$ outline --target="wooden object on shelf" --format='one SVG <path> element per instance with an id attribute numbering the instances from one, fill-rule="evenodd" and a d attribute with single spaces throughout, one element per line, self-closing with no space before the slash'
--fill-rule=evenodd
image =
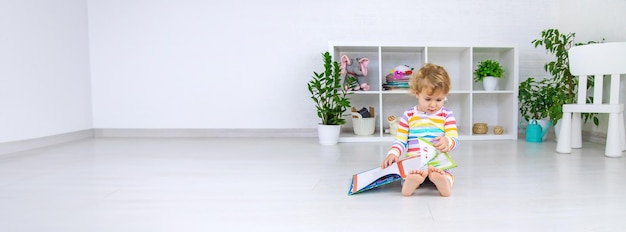
<path id="1" fill-rule="evenodd" d="M 474 123 L 472 130 L 474 134 L 486 134 L 488 130 L 488 124 L 486 123 Z"/>
<path id="2" fill-rule="evenodd" d="M 504 130 L 505 129 L 501 126 L 495 126 L 493 129 L 493 133 L 497 135 L 499 135 L 503 134 Z"/>

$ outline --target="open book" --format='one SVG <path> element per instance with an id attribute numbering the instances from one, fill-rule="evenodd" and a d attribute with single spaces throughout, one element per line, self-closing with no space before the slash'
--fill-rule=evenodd
<path id="1" fill-rule="evenodd" d="M 451 158 L 447 152 L 440 152 L 435 148 L 431 142 L 419 137 L 420 143 L 420 154 L 397 162 L 384 169 L 379 167 L 353 175 L 348 195 L 352 195 L 358 193 L 384 185 L 404 178 L 413 170 L 426 170 L 430 166 L 431 166 L 444 170 L 456 167 L 456 163 Z"/>

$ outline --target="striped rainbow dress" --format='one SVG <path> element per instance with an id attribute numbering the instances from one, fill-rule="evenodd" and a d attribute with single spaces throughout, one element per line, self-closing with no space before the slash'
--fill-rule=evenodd
<path id="1" fill-rule="evenodd" d="M 420 147 L 418 137 L 421 137 L 435 143 L 433 139 L 439 136 L 443 136 L 445 135 L 449 142 L 450 150 L 455 149 L 459 141 L 458 136 L 458 131 L 455 118 L 452 111 L 448 108 L 444 107 L 439 111 L 431 115 L 425 113 L 417 110 L 417 106 L 415 106 L 405 111 L 399 122 L 398 130 L 394 141 L 388 154 L 393 154 L 399 157 L 404 154 L 408 157 L 418 155 Z"/>

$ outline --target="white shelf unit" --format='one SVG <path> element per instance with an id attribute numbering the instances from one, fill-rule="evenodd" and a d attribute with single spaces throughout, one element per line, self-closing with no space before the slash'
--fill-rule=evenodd
<path id="1" fill-rule="evenodd" d="M 416 105 L 417 101 L 414 96 L 410 95 L 408 90 L 395 90 L 387 91 L 382 88 L 386 75 L 398 65 L 409 65 L 416 71 L 426 63 L 433 63 L 443 66 L 449 73 L 452 83 L 452 87 L 445 106 L 453 110 L 459 131 L 460 140 L 516 140 L 518 133 L 518 98 L 518 50 L 516 46 L 508 45 L 466 45 L 433 45 L 386 44 L 343 42 L 329 42 L 329 50 L 335 60 L 339 62 L 342 55 L 346 55 L 351 58 L 362 57 L 369 57 L 368 73 L 367 80 L 371 87 L 370 91 L 354 91 L 350 97 L 352 106 L 359 108 L 373 106 L 376 112 L 376 129 L 373 135 L 365 136 L 354 134 L 350 116 L 346 116 L 347 123 L 343 126 L 339 142 L 366 142 L 389 141 L 393 140 L 393 136 L 384 132 L 389 126 L 386 119 L 389 115 L 400 117 L 405 110 Z M 473 78 L 473 71 L 479 62 L 486 59 L 493 59 L 499 61 L 505 69 L 504 77 L 498 80 L 498 87 L 496 91 L 485 91 L 481 83 L 474 83 Z M 473 123 L 488 123 L 489 131 L 485 134 L 472 134 Z M 493 126 L 504 126 L 504 133 L 499 135 L 493 133 Z"/>

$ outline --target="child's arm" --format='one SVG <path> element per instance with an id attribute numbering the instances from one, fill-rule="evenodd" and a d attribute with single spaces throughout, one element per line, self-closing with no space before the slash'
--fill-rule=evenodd
<path id="1" fill-rule="evenodd" d="M 408 135 L 409 128 L 408 121 L 409 116 L 407 112 L 405 112 L 399 122 L 397 131 L 396 136 L 392 145 L 384 161 L 382 162 L 381 167 L 383 169 L 398 161 L 400 156 L 403 154 L 407 147 Z"/>
<path id="2" fill-rule="evenodd" d="M 455 149 L 459 141 L 458 136 L 458 131 L 456 123 L 456 119 L 455 119 L 452 110 L 445 110 L 446 116 L 444 122 L 444 130 L 445 136 L 440 136 L 434 139 L 436 141 L 434 145 L 437 149 L 443 152 L 448 152 Z"/>

